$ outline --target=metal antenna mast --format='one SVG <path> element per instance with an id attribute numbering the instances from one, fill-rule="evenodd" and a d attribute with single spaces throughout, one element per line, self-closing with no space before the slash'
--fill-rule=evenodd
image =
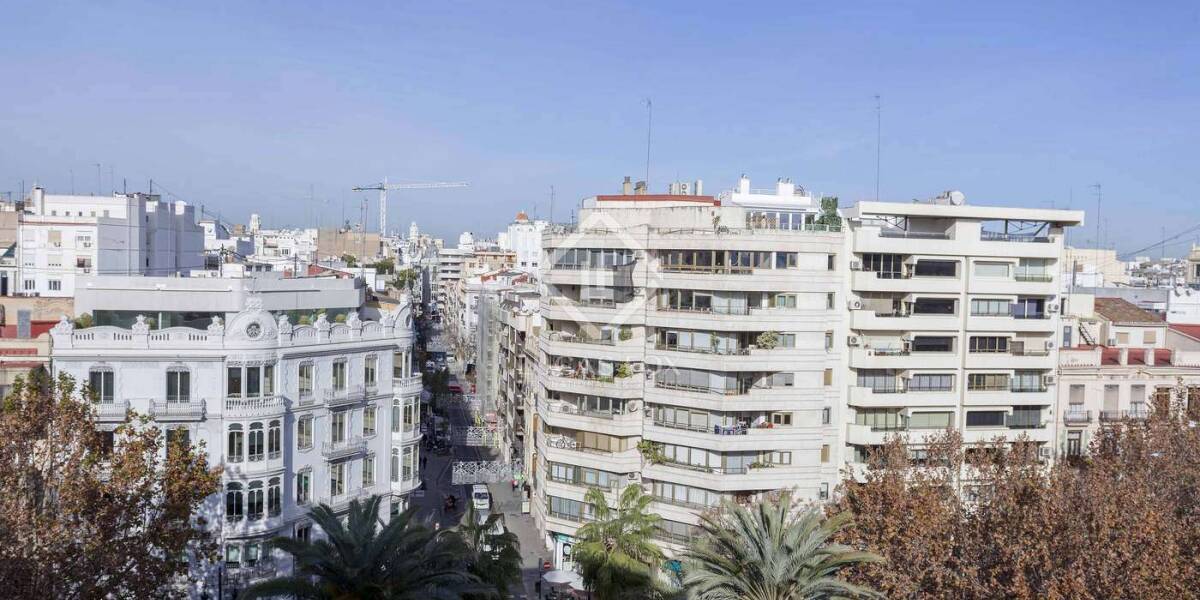
<path id="1" fill-rule="evenodd" d="M 645 104 L 647 108 L 647 131 L 646 154 L 645 180 L 647 193 L 649 193 L 650 185 L 650 179 L 649 175 L 650 171 L 651 142 L 652 124 L 652 101 L 648 96 L 645 100 Z"/>
<path id="2" fill-rule="evenodd" d="M 1089 187 L 1095 188 L 1096 194 L 1097 209 L 1096 216 L 1096 242 L 1097 248 L 1103 248 L 1101 224 L 1102 194 L 1102 188 L 1101 184 L 1097 183 Z"/>
<path id="3" fill-rule="evenodd" d="M 877 124 L 877 134 L 875 190 L 875 200 L 880 201 L 880 183 L 881 161 L 881 96 L 877 94 L 874 97 L 876 102 Z"/>

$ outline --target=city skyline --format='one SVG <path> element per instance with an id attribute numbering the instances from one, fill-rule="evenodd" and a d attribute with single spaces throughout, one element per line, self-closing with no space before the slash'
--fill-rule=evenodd
<path id="1" fill-rule="evenodd" d="M 367 225 L 374 228 L 375 194 L 354 194 L 350 188 L 378 181 L 471 181 L 472 188 L 392 195 L 392 228 L 414 221 L 436 236 L 452 240 L 462 229 L 493 236 L 519 210 L 548 217 L 551 185 L 556 189 L 555 221 L 566 221 L 581 198 L 616 191 L 623 176 L 645 177 L 648 97 L 654 101 L 649 184 L 657 192 L 673 180 L 703 179 L 712 193 L 730 188 L 742 172 L 764 185 L 782 176 L 850 204 L 875 197 L 876 95 L 881 96 L 880 199 L 904 201 L 958 188 L 975 204 L 1072 208 L 1096 213 L 1096 183 L 1102 184 L 1101 239 L 1122 252 L 1145 247 L 1191 223 L 1170 227 L 1165 217 L 1187 209 L 1191 184 L 1185 150 L 1199 128 L 1188 107 L 1198 84 L 1180 75 L 1196 58 L 1194 6 L 1171 4 L 1127 10 L 1116 4 L 1093 6 L 1090 13 L 1031 4 L 990 9 L 937 5 L 864 9 L 759 5 L 752 10 L 690 5 L 500 8 L 468 5 L 320 9 L 287 12 L 271 6 L 195 11 L 185 8 L 16 7 L 9 12 L 26 26 L 10 34 L 9 54 L 0 60 L 0 77 L 14 85 L 0 127 L 10 141 L 0 152 L 0 192 L 39 182 L 53 193 L 88 192 L 108 189 L 146 190 L 150 178 L 160 190 L 240 222 L 254 205 L 268 224 L 308 225 L 358 219 L 360 198 L 369 199 Z M 1095 246 L 1094 220 L 1072 242 Z M 1180 256 L 1192 238 L 1181 238 L 1165 253 Z M 1164 210 L 1145 211 L 1147 197 Z"/>

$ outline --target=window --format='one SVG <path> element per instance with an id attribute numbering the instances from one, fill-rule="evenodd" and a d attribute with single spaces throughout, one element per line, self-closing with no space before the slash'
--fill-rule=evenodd
<path id="1" fill-rule="evenodd" d="M 1125 346 L 1129 345 L 1130 335 L 1128 332 L 1120 332 L 1116 334 L 1117 344 L 1121 346 Z"/>
<path id="2" fill-rule="evenodd" d="M 1006 413 L 1003 411 L 968 411 L 966 417 L 966 427 L 1001 427 L 1005 425 L 1005 419 Z"/>
<path id="3" fill-rule="evenodd" d="M 173 369 L 167 372 L 167 389 L 166 394 L 168 402 L 174 402 L 185 403 L 189 401 L 190 395 L 190 372 L 186 370 Z"/>
<path id="4" fill-rule="evenodd" d="M 247 518 L 252 521 L 262 519 L 264 511 L 264 493 L 262 481 L 250 482 L 247 498 Z"/>
<path id="5" fill-rule="evenodd" d="M 911 429 L 943 429 L 951 427 L 953 412 L 921 412 L 917 413 L 912 413 L 908 420 L 908 427 Z"/>
<path id="6" fill-rule="evenodd" d="M 90 390 L 96 400 L 103 403 L 112 403 L 114 400 L 114 374 L 112 370 L 105 369 L 103 370 L 96 369 L 89 372 L 89 384 Z"/>
<path id="7" fill-rule="evenodd" d="M 833 344 L 834 334 L 832 331 L 826 331 L 824 335 L 824 346 L 825 350 L 829 351 L 833 348 Z"/>
<path id="8" fill-rule="evenodd" d="M 835 270 L 836 260 L 836 255 L 830 253 L 827 257 L 827 271 L 831 271 Z"/>
<path id="9" fill-rule="evenodd" d="M 369 406 L 364 409 L 363 416 L 363 436 L 372 436 L 376 434 L 376 415 L 377 409 L 373 406 Z"/>
<path id="10" fill-rule="evenodd" d="M 772 451 L 769 455 L 769 463 L 777 465 L 788 465 L 792 464 L 792 453 L 789 451 Z"/>
<path id="11" fill-rule="evenodd" d="M 362 487 L 373 487 L 375 484 L 375 459 L 374 455 L 363 457 L 362 462 Z"/>
<path id="12" fill-rule="evenodd" d="M 1042 374 L 1038 371 L 1016 371 L 1011 380 L 1011 390 L 1015 392 L 1036 392 L 1045 391 L 1045 387 L 1043 384 Z"/>
<path id="13" fill-rule="evenodd" d="M 244 434 L 241 424 L 231 424 L 229 428 L 226 460 L 230 462 L 241 462 L 243 459 L 244 445 Z"/>
<path id="14" fill-rule="evenodd" d="M 1019 281 L 1035 281 L 1048 282 L 1052 280 L 1052 276 L 1050 268 L 1051 264 L 1050 259 L 1038 258 L 1020 258 L 1014 276 Z"/>
<path id="15" fill-rule="evenodd" d="M 36 289 L 36 284 L 35 280 L 31 279 L 25 279 L 23 282 L 23 290 L 28 291 L 32 291 Z"/>
<path id="16" fill-rule="evenodd" d="M 312 415 L 306 415 L 297 419 L 297 448 L 301 450 L 311 449 L 313 444 L 313 427 L 314 421 Z"/>
<path id="17" fill-rule="evenodd" d="M 311 541 L 311 535 L 312 527 L 309 523 L 304 525 L 298 525 L 295 530 L 294 539 L 307 543 Z"/>
<path id="18" fill-rule="evenodd" d="M 405 482 L 416 478 L 416 446 L 411 445 L 403 447 L 402 454 L 402 478 Z"/>
<path id="19" fill-rule="evenodd" d="M 914 268 L 914 275 L 926 277 L 956 277 L 957 273 L 957 261 L 933 260 L 918 260 Z"/>
<path id="20" fill-rule="evenodd" d="M 281 455 L 281 423 L 278 419 L 270 422 L 267 434 L 267 450 L 269 459 L 278 459 Z"/>
<path id="21" fill-rule="evenodd" d="M 261 366 L 233 366 L 227 367 L 227 396 L 232 397 L 254 397 L 269 396 L 274 394 L 274 365 L 263 365 Z"/>
<path id="22" fill-rule="evenodd" d="M 912 342 L 911 349 L 912 352 L 954 352 L 954 338 L 947 336 L 915 336 Z"/>
<path id="23" fill-rule="evenodd" d="M 1156 344 L 1157 340 L 1157 332 L 1152 329 L 1148 329 L 1143 332 L 1143 344 L 1148 346 L 1152 346 Z"/>
<path id="24" fill-rule="evenodd" d="M 797 299 L 795 294 L 775 294 L 770 297 L 769 306 L 771 308 L 794 309 L 797 307 Z"/>
<path id="25" fill-rule="evenodd" d="M 912 306 L 912 310 L 913 314 L 924 315 L 955 315 L 956 300 L 948 298 L 917 298 Z"/>
<path id="26" fill-rule="evenodd" d="M 660 501 L 673 504 L 700 507 L 716 507 L 720 505 L 721 499 L 721 494 L 701 488 L 693 487 L 681 484 L 659 481 L 653 481 L 651 485 L 651 495 Z"/>
<path id="27" fill-rule="evenodd" d="M 280 478 L 276 477 L 269 480 L 267 491 L 267 508 L 268 516 L 274 517 L 280 515 L 282 502 L 281 493 Z"/>
<path id="28" fill-rule="evenodd" d="M 313 393 L 313 376 L 314 366 L 311 362 L 299 365 L 298 382 L 299 380 L 299 398 L 305 398 L 311 397 Z"/>
<path id="29" fill-rule="evenodd" d="M 226 546 L 225 551 L 225 561 L 227 565 L 234 566 L 239 566 L 241 561 L 241 547 L 236 544 L 231 544 Z"/>
<path id="30" fill-rule="evenodd" d="M 857 387 L 869 388 L 875 393 L 896 393 L 901 391 L 901 387 L 898 384 L 897 371 L 888 369 L 859 369 L 857 372 Z"/>
<path id="31" fill-rule="evenodd" d="M 311 498 L 311 470 L 306 469 L 297 473 L 296 478 L 296 502 L 299 504 L 307 504 Z"/>
<path id="32" fill-rule="evenodd" d="M 242 485 L 238 483 L 229 483 L 226 487 L 226 520 L 233 522 L 240 521 L 244 516 L 244 498 Z"/>
<path id="33" fill-rule="evenodd" d="M 907 385 L 907 390 L 911 392 L 938 392 L 953 391 L 954 387 L 954 375 L 950 374 L 942 374 L 920 373 L 912 376 Z"/>
<path id="34" fill-rule="evenodd" d="M 968 391 L 1008 391 L 1009 387 L 1009 376 L 1006 374 L 972 373 L 968 375 Z"/>
<path id="35" fill-rule="evenodd" d="M 400 479 L 400 454 L 398 448 L 392 448 L 391 453 L 391 466 L 390 473 L 392 482 L 398 482 Z"/>
<path id="36" fill-rule="evenodd" d="M 347 381 L 346 374 L 347 364 L 345 360 L 334 361 L 332 372 L 333 389 L 336 391 L 343 391 L 346 389 Z"/>
<path id="37" fill-rule="evenodd" d="M 833 369 L 829 368 L 823 370 L 823 386 L 829 386 L 833 385 Z"/>
<path id="38" fill-rule="evenodd" d="M 50 279 L 47 281 L 48 289 L 51 291 L 61 291 L 62 287 L 62 283 L 61 280 L 54 279 Z"/>
<path id="39" fill-rule="evenodd" d="M 1065 348 L 1068 348 L 1072 346 L 1072 327 L 1069 325 L 1065 325 L 1063 329 L 1062 341 L 1061 346 Z"/>
<path id="40" fill-rule="evenodd" d="M 996 262 L 975 262 L 974 268 L 976 277 L 986 277 L 1009 278 L 1010 263 Z"/>
<path id="41" fill-rule="evenodd" d="M 831 424 L 831 407 L 824 407 L 822 410 L 822 424 Z"/>
<path id="42" fill-rule="evenodd" d="M 376 356 L 369 356 L 365 359 L 364 368 L 364 383 L 367 388 L 375 388 L 377 384 L 377 369 L 378 361 Z"/>
<path id="43" fill-rule="evenodd" d="M 776 261 L 775 268 L 780 269 L 793 269 L 798 267 L 798 254 L 794 252 L 776 252 L 775 255 Z"/>
<path id="44" fill-rule="evenodd" d="M 248 440 L 248 461 L 260 461 L 264 459 L 265 439 L 264 429 L 262 422 L 255 422 L 250 425 Z"/>
<path id="45" fill-rule="evenodd" d="M 52 230 L 47 232 L 48 234 L 48 242 L 51 247 L 58 248 L 62 246 L 62 232 L 60 231 Z"/>
<path id="46" fill-rule="evenodd" d="M 330 435 L 330 442 L 337 443 L 345 441 L 346 437 L 347 411 L 336 412 L 331 414 Z"/>
<path id="47" fill-rule="evenodd" d="M 971 314 L 974 316 L 1010 316 L 1012 312 L 1011 306 L 1009 300 L 993 299 L 971 299 Z"/>
<path id="48" fill-rule="evenodd" d="M 978 336 L 972 336 L 969 340 L 969 352 L 974 353 L 1008 353 L 1008 337 Z"/>
<path id="49" fill-rule="evenodd" d="M 227 395 L 231 397 L 240 397 L 242 394 L 242 367 L 228 367 L 227 372 Z"/>
<path id="50" fill-rule="evenodd" d="M 820 500 L 825 500 L 829 499 L 829 482 L 821 482 L 819 489 L 818 496 Z"/>
<path id="51" fill-rule="evenodd" d="M 1067 436 L 1066 454 L 1070 457 L 1078 457 L 1082 455 L 1082 431 L 1074 430 L 1076 431 L 1068 431 Z"/>
<path id="52" fill-rule="evenodd" d="M 820 454 L 820 463 L 828 463 L 831 458 L 831 446 L 827 444 L 821 445 Z"/>
<path id="53" fill-rule="evenodd" d="M 874 431 L 891 431 L 904 430 L 906 426 L 906 420 L 899 409 L 885 408 L 860 408 L 856 410 L 855 421 L 856 425 L 868 426 Z"/>
<path id="54" fill-rule="evenodd" d="M 391 431 L 398 434 L 401 430 L 402 418 L 401 414 L 402 408 L 402 402 L 400 398 L 393 398 L 391 416 Z"/>
<path id="55" fill-rule="evenodd" d="M 793 413 L 771 413 L 771 421 L 773 425 L 782 426 L 792 426 Z"/>
<path id="56" fill-rule="evenodd" d="M 870 272 L 874 272 L 877 278 L 884 279 L 898 279 L 903 277 L 903 257 L 895 254 L 886 254 L 868 253 L 863 255 L 863 259 L 862 270 Z"/>
<path id="57" fill-rule="evenodd" d="M 330 466 L 330 496 L 340 496 L 346 493 L 346 463 L 335 463 Z"/>

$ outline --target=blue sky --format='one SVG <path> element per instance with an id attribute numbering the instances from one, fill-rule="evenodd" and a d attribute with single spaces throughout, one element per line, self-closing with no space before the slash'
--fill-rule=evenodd
<path id="1" fill-rule="evenodd" d="M 703 178 L 712 193 L 730 187 L 743 171 L 764 188 L 781 175 L 849 203 L 875 195 L 875 94 L 882 95 L 882 198 L 896 200 L 930 197 L 946 189 L 961 189 L 971 203 L 1086 208 L 1094 217 L 1094 182 L 1103 184 L 1106 245 L 1127 252 L 1199 222 L 1196 142 L 1200 139 L 1200 7 L 1194 3 L 1065 2 L 759 3 L 699 2 L 515 2 L 257 3 L 29 3 L 5 7 L 5 36 L 0 50 L 0 191 L 19 190 L 21 179 L 63 192 L 96 190 L 96 162 L 106 192 L 125 178 L 133 189 L 145 189 L 149 178 L 179 197 L 240 222 L 257 209 L 269 225 L 327 223 L 357 216 L 361 197 L 348 188 L 379 180 L 467 180 L 472 188 L 408 193 L 391 202 L 392 227 L 416 220 L 434 234 L 449 236 L 466 229 L 492 236 L 519 209 L 548 215 L 550 185 L 556 188 L 555 220 L 566 220 L 581 197 L 616 191 L 624 174 L 640 178 L 645 170 L 646 96 L 654 105 L 651 187 L 659 191 L 671 180 Z M 1072 239 L 1094 240 L 1094 220 Z M 368 224 L 375 228 L 377 207 L 371 194 Z"/>

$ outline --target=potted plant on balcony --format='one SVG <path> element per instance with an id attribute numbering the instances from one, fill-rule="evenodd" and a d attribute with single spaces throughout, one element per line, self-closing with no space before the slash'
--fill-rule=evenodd
<path id="1" fill-rule="evenodd" d="M 620 328 L 618 337 L 620 341 L 627 341 L 632 339 L 632 332 L 631 328 L 627 326 L 624 326 Z"/>
<path id="2" fill-rule="evenodd" d="M 628 363 L 623 362 L 616 365 L 614 373 L 615 377 L 620 379 L 630 377 L 632 373 L 632 369 Z"/>
<path id="3" fill-rule="evenodd" d="M 638 443 L 637 447 L 644 460 L 652 464 L 657 464 L 665 462 L 666 458 L 663 452 L 661 445 L 655 443 L 647 440 L 643 440 Z"/>
<path id="4" fill-rule="evenodd" d="M 776 348 L 779 342 L 779 334 L 774 331 L 766 331 L 759 334 L 756 339 L 756 346 L 763 349 L 768 350 Z"/>
<path id="5" fill-rule="evenodd" d="M 768 462 L 758 461 L 754 461 L 748 465 L 748 469 L 760 469 L 773 468 L 774 465 Z"/>

